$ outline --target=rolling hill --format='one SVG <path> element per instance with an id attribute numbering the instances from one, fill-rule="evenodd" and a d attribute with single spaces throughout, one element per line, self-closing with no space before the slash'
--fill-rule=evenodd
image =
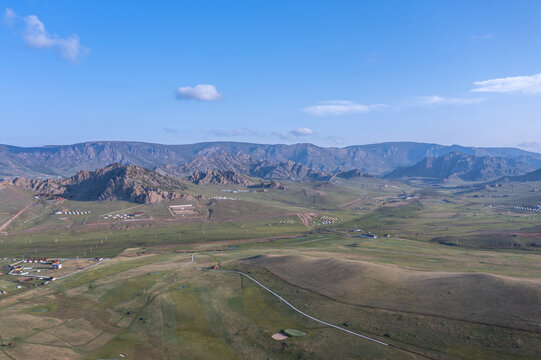
<path id="1" fill-rule="evenodd" d="M 429 272 L 403 269 L 397 267 L 360 261 L 332 258 L 319 258 L 295 255 L 263 255 L 243 260 L 244 262 L 263 268 L 288 282 L 297 286 L 349 304 L 377 307 L 392 310 L 398 309 L 420 314 L 431 314 L 504 326 L 513 326 L 538 332 L 541 328 L 541 312 L 538 305 L 538 298 L 541 294 L 541 283 L 536 279 L 520 279 L 481 273 Z"/>

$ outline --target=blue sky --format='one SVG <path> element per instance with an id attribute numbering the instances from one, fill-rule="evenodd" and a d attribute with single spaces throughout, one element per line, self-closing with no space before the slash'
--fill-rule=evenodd
<path id="1" fill-rule="evenodd" d="M 388 141 L 417 141 L 480 146 L 517 146 L 541 152 L 541 8 L 541 1 L 163 1 L 0 1 L 2 20 L 0 27 L 0 143 L 27 146 L 73 143 L 94 140 L 130 140 L 175 144 L 217 140 L 268 143 L 309 142 L 326 146 L 341 146 Z"/>

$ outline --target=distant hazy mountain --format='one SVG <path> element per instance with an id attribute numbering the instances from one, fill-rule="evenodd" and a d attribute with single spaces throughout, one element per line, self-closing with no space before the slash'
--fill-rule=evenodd
<path id="1" fill-rule="evenodd" d="M 537 181 L 541 181 L 541 169 L 534 171 L 522 175 L 516 176 L 507 176 L 497 180 L 497 182 L 506 181 L 522 182 Z"/>
<path id="2" fill-rule="evenodd" d="M 210 151 L 198 155 L 188 163 L 179 166 L 168 164 L 160 166 L 155 170 L 161 173 L 174 176 L 179 176 L 183 177 L 195 174 L 207 173 L 215 171 L 222 172 L 231 172 L 238 174 L 266 179 L 304 181 L 309 180 L 323 180 L 327 179 L 331 176 L 323 172 L 319 172 L 312 169 L 305 165 L 289 160 L 278 163 L 266 160 L 257 160 L 239 150 L 235 155 L 221 149 L 220 150 Z"/>
<path id="3" fill-rule="evenodd" d="M 459 178 L 466 181 L 478 181 L 494 179 L 504 176 L 513 176 L 526 173 L 536 168 L 530 162 L 526 161 L 521 157 L 513 158 L 482 156 L 473 156 L 457 152 L 453 152 L 443 156 L 437 157 L 428 157 L 411 166 L 403 167 L 399 167 L 385 176 L 387 178 L 428 178 L 441 180 L 452 178 Z"/>
<path id="4" fill-rule="evenodd" d="M 74 176 L 60 180 L 54 179 L 35 179 L 17 178 L 10 181 L 11 184 L 18 186 L 37 193 L 45 193 L 57 195 L 65 198 L 84 201 L 103 200 L 112 198 L 139 203 L 155 203 L 166 199 L 170 200 L 177 199 L 194 199 L 183 192 L 187 187 L 183 182 L 175 178 L 164 176 L 153 171 L 136 166 L 125 166 L 118 163 L 91 172 L 84 170 L 80 171 Z"/>
<path id="5" fill-rule="evenodd" d="M 213 142 L 182 145 L 168 145 L 132 142 L 116 142 L 104 141 L 77 144 L 26 148 L 4 145 L 0 145 L 0 177 L 13 176 L 71 176 L 81 169 L 92 170 L 117 162 L 124 164 L 137 165 L 152 169 L 160 168 L 164 173 L 174 175 L 174 171 L 168 172 L 167 168 L 191 175 L 195 171 L 220 170 L 233 170 L 243 174 L 249 174 L 255 162 L 269 162 L 277 166 L 281 164 L 290 171 L 304 174 L 305 170 L 290 167 L 291 162 L 307 167 L 307 172 L 334 174 L 355 169 L 359 169 L 368 173 L 381 175 L 400 166 L 410 166 L 427 157 L 438 157 L 456 151 L 469 155 L 481 157 L 485 156 L 509 158 L 528 164 L 533 168 L 541 168 L 541 154 L 534 153 L 512 148 L 480 148 L 408 142 L 400 142 L 350 146 L 345 148 L 321 147 L 310 144 L 274 145 L 228 142 Z M 281 174 L 285 172 L 276 170 L 268 173 Z"/>

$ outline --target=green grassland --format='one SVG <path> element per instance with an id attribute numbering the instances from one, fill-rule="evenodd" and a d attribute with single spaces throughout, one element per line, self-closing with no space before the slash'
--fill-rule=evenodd
<path id="1" fill-rule="evenodd" d="M 190 186 L 190 191 L 207 197 L 193 202 L 198 214 L 191 218 L 172 217 L 167 203 L 137 205 L 122 201 L 39 203 L 11 223 L 0 237 L 0 289 L 9 292 L 0 296 L 0 343 L 15 345 L 0 347 L 0 358 L 31 359 L 35 353 L 55 354 L 51 358 L 93 359 L 159 359 L 187 358 L 264 359 L 533 359 L 541 357 L 541 214 L 512 209 L 518 204 L 534 204 L 541 199 L 534 190 L 539 184 L 507 184 L 489 187 L 469 184 L 432 184 L 388 182 L 374 177 L 334 182 L 285 183 L 287 189 L 262 192 L 223 193 L 232 186 Z M 16 290 L 17 278 L 8 275 L 5 266 L 25 253 L 30 256 L 73 257 L 105 256 L 113 258 L 98 266 L 51 283 L 22 281 L 23 288 Z M 245 271 L 306 313 L 339 326 L 387 342 L 391 346 L 383 346 L 317 323 L 299 314 L 248 279 L 234 273 L 199 270 L 217 264 L 223 269 Z M 18 192 L 19 200 L 8 201 L 11 191 L 0 205 L 0 213 L 13 214 L 34 201 L 29 193 Z M 146 218 L 136 221 L 103 220 L 102 215 L 113 212 L 124 213 L 143 211 Z M 270 336 L 285 329 L 296 329 L 308 334 L 276 342 Z M 53 215 L 60 208 L 91 211 L 86 215 Z M 337 222 L 319 225 L 323 216 L 337 218 Z M 309 227 L 303 224 L 298 214 L 312 218 Z M 377 238 L 359 237 L 362 232 L 377 234 Z M 238 200 L 212 200 L 213 196 L 231 197 Z M 399 198 L 404 193 L 415 195 L 412 199 Z"/>
<path id="2" fill-rule="evenodd" d="M 24 191 L 12 186 L 8 186 L 0 185 L 0 225 L 8 220 L 20 210 L 26 206 L 32 204 L 33 200 L 30 194 Z"/>

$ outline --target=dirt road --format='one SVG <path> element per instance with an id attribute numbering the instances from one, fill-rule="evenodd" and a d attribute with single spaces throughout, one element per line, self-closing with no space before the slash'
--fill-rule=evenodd
<path id="1" fill-rule="evenodd" d="M 9 219 L 4 224 L 0 225 L 0 231 L 4 231 L 7 226 L 17 218 L 29 209 L 33 207 L 38 204 L 37 202 L 35 203 L 33 203 L 25 207 L 18 212 Z"/>

